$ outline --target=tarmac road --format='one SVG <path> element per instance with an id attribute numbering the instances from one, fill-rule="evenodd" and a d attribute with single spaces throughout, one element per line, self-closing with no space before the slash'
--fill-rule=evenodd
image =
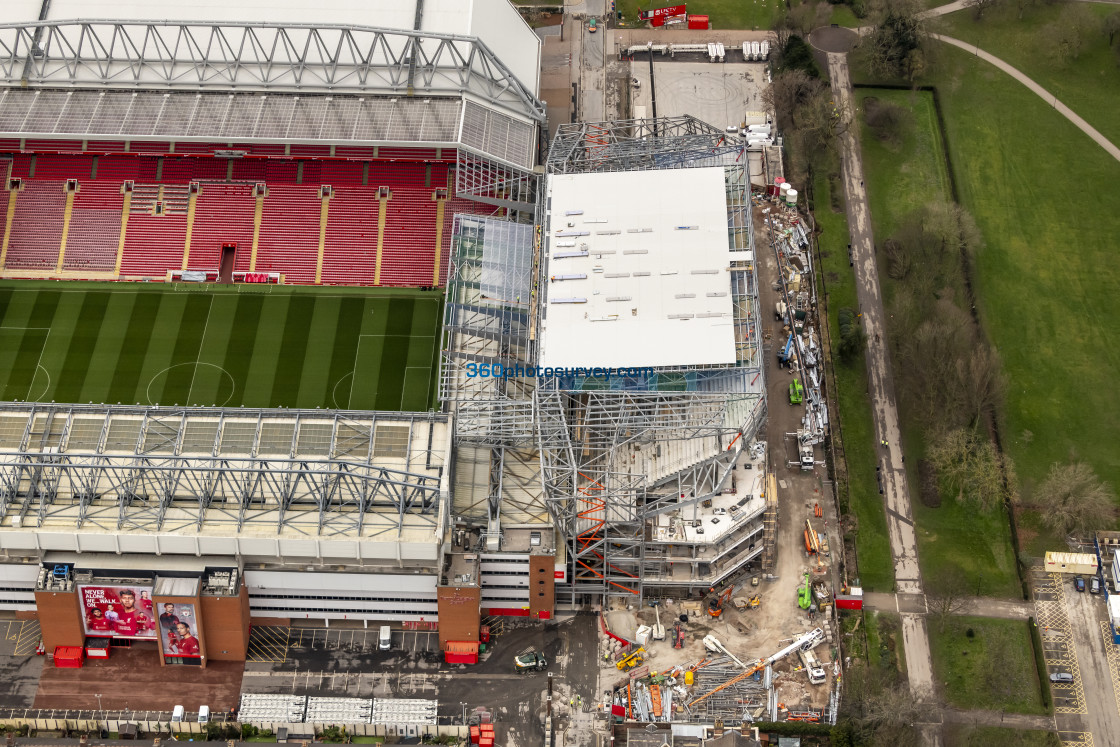
<path id="1" fill-rule="evenodd" d="M 898 593 L 918 595 L 923 593 L 909 493 L 900 445 L 900 429 L 892 376 L 886 346 L 885 313 L 878 279 L 874 240 L 863 176 L 857 126 L 851 125 L 841 135 L 842 169 L 852 243 L 860 313 L 868 339 L 867 352 L 869 387 L 876 437 L 882 445 L 878 454 L 897 589 Z M 907 663 L 907 673 L 912 693 L 919 699 L 933 699 L 932 667 L 925 620 L 919 613 L 903 612 L 902 627 Z M 854 113 L 855 109 L 846 58 L 844 54 L 828 53 L 829 75 L 842 108 Z"/>

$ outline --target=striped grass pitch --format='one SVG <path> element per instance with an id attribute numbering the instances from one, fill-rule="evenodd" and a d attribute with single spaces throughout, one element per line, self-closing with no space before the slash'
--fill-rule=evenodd
<path id="1" fill-rule="evenodd" d="M 184 286 L 13 281 L 0 283 L 0 400 L 178 406 L 185 405 L 387 410 L 426 410 L 434 405 L 442 302 L 439 295 L 404 289 L 273 287 L 270 293 L 241 293 L 238 286 Z"/>

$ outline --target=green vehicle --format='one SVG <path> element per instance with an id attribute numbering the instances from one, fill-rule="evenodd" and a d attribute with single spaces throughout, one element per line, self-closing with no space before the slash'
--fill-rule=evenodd
<path id="1" fill-rule="evenodd" d="M 803 402 L 803 390 L 802 385 L 799 379 L 794 379 L 789 386 L 789 399 L 791 405 L 799 404 Z"/>
<path id="2" fill-rule="evenodd" d="M 594 18 L 590 18 L 588 22 L 588 29 L 589 33 L 596 33 L 598 26 L 598 21 Z"/>
<path id="3" fill-rule="evenodd" d="M 529 652 L 525 654 L 519 655 L 514 658 L 515 670 L 520 674 L 544 671 L 547 667 L 547 662 L 545 658 L 535 652 Z"/>
<path id="4" fill-rule="evenodd" d="M 803 585 L 798 588 L 798 606 L 802 609 L 809 609 L 812 603 L 812 596 L 809 573 L 805 573 Z"/>

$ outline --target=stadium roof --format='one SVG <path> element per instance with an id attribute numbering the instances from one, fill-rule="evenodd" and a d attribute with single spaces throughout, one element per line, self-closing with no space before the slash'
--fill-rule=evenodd
<path id="1" fill-rule="evenodd" d="M 8 532 L 27 534 L 184 533 L 198 537 L 287 538 L 311 537 L 392 542 L 441 536 L 448 497 L 451 424 L 447 416 L 428 413 L 336 412 L 318 410 L 124 407 L 10 404 L 0 406 L 0 547 L 25 547 Z M 114 550 L 99 540 L 66 540 L 45 549 Z M 212 544 L 212 552 L 229 552 L 228 543 Z"/>
<path id="2" fill-rule="evenodd" d="M 143 0 L 49 0 L 7 0 L 0 4 L 0 24 L 16 24 L 40 21 L 50 22 L 97 19 L 164 23 L 169 19 L 205 24 L 235 25 L 244 22 L 257 24 L 372 27 L 417 31 L 430 35 L 450 35 L 479 38 L 498 57 L 506 63 L 525 87 L 535 94 L 539 89 L 540 40 L 508 0 L 367 0 L 357 3 L 351 0 L 185 0 L 171 5 Z M 41 7 L 45 5 L 46 17 L 40 18 Z"/>
<path id="3" fill-rule="evenodd" d="M 175 19 L 167 20 L 167 5 L 129 0 L 56 0 L 43 4 L 46 17 L 40 20 L 40 0 L 0 3 L 0 83 L 23 88 L 51 87 L 144 90 L 267 92 L 275 94 L 346 94 L 426 99 L 433 97 L 464 98 L 530 121 L 543 122 L 546 114 L 538 95 L 541 42 L 507 0 L 377 0 L 356 4 L 349 0 L 293 0 L 229 2 L 196 0 L 174 6 Z"/>
<path id="4" fill-rule="evenodd" d="M 676 367 L 736 363 L 725 178 L 723 167 L 689 169 L 549 175 L 547 187 L 550 201 L 550 220 L 547 241 L 548 264 L 539 363 L 547 367 Z"/>
<path id="5" fill-rule="evenodd" d="M 287 95 L 248 93 L 218 93 L 0 88 L 0 136 L 39 138 L 178 141 L 193 140 L 228 143 L 247 142 L 359 144 L 463 146 L 522 168 L 531 168 L 535 151 L 534 126 L 526 121 L 462 98 L 420 98 L 334 95 Z"/>

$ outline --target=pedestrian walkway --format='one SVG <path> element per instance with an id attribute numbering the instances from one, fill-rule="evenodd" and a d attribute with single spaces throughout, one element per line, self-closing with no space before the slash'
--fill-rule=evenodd
<path id="1" fill-rule="evenodd" d="M 1051 93 L 1013 66 L 976 46 L 958 39 L 940 34 L 931 34 L 932 38 L 968 51 L 1010 75 L 1040 97 L 1097 143 L 1116 160 L 1120 161 L 1120 149 L 1086 121 L 1057 99 L 1056 95 Z"/>

